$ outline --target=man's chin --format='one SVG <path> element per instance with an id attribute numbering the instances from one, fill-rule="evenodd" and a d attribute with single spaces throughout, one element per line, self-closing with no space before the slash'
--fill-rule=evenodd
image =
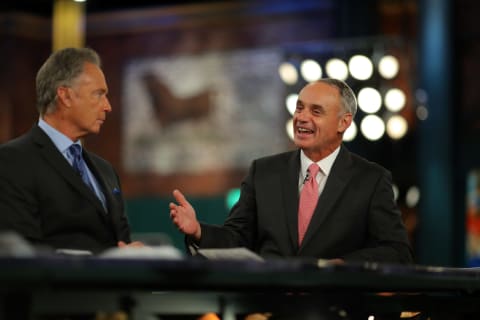
<path id="1" fill-rule="evenodd" d="M 99 124 L 98 126 L 94 126 L 93 129 L 92 127 L 89 133 L 92 134 L 99 134 L 101 130 L 101 126 Z"/>
<path id="2" fill-rule="evenodd" d="M 305 139 L 300 139 L 296 137 L 295 136 L 293 141 L 295 145 L 299 148 L 303 149 L 308 148 L 309 144 L 307 140 Z"/>

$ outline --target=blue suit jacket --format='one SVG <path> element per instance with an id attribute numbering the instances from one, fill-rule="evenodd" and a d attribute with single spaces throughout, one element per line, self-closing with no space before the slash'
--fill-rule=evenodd
<path id="1" fill-rule="evenodd" d="M 46 134 L 38 126 L 34 126 L 30 131 L 22 136 L 0 146 L 0 231 L 13 230 L 35 244 L 58 248 L 78 249 L 99 252 L 116 245 L 117 240 L 130 241 L 129 225 L 125 214 L 119 179 L 113 167 L 105 160 L 85 150 L 83 154 L 86 162 L 98 181 L 106 198 L 107 212 L 103 207 L 99 199 L 83 182 Z"/>

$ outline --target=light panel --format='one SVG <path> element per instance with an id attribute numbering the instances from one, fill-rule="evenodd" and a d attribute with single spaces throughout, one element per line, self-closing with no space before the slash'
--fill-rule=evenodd
<path id="1" fill-rule="evenodd" d="M 298 73 L 295 67 L 292 63 L 288 62 L 282 62 L 278 70 L 280 77 L 285 84 L 289 85 L 293 85 L 297 83 L 298 79 Z"/>
<path id="2" fill-rule="evenodd" d="M 367 115 L 367 116 L 363 118 L 360 125 L 360 129 L 363 135 L 369 140 L 374 141 L 378 140 L 384 135 L 385 131 L 385 125 L 382 119 L 379 117 L 375 115 Z"/>
<path id="3" fill-rule="evenodd" d="M 348 65 L 349 70 L 352 77 L 358 80 L 366 80 L 370 78 L 372 76 L 373 72 L 373 65 L 370 59 L 367 57 L 363 55 L 354 55 L 354 56 L 350 58 Z"/>

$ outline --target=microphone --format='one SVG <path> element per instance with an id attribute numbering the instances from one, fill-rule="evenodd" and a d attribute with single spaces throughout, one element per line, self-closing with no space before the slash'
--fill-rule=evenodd
<path id="1" fill-rule="evenodd" d="M 311 171 L 307 170 L 306 175 L 302 184 L 305 184 L 308 180 L 309 182 L 310 176 L 310 172 Z"/>

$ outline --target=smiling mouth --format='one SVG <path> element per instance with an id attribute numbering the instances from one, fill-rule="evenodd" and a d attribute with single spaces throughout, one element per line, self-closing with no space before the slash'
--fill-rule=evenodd
<path id="1" fill-rule="evenodd" d="M 297 133 L 302 134 L 313 134 L 314 131 L 310 129 L 304 128 L 299 127 L 298 129 L 297 127 Z"/>

